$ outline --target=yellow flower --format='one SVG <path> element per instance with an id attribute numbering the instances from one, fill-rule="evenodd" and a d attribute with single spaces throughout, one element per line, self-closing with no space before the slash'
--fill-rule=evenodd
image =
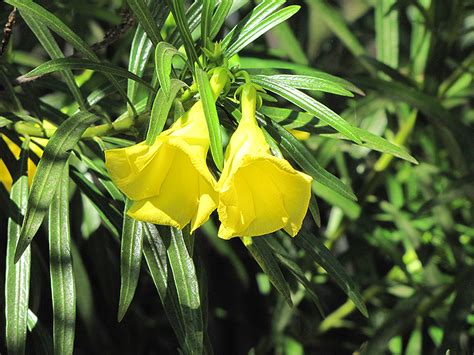
<path id="1" fill-rule="evenodd" d="M 292 236 L 296 235 L 300 229 L 309 204 L 312 178 L 304 173 L 297 171 L 284 159 L 273 156 L 262 132 L 257 123 L 255 115 L 257 94 L 253 85 L 247 83 L 242 89 L 241 99 L 242 109 L 242 118 L 237 129 L 231 138 L 227 148 L 224 168 L 218 183 L 219 199 L 218 212 L 221 223 L 218 234 L 220 238 L 227 239 L 238 236 L 243 237 L 259 236 L 273 232 L 282 228 Z"/>
<path id="2" fill-rule="evenodd" d="M 216 182 L 205 163 L 209 147 L 209 138 L 207 125 L 203 111 L 202 103 L 198 101 L 192 108 L 179 119 L 167 130 L 162 132 L 157 138 L 154 144 L 148 145 L 144 142 L 125 148 L 109 150 L 105 152 L 106 166 L 113 181 L 128 198 L 134 202 L 128 211 L 128 215 L 138 220 L 164 225 L 169 225 L 181 229 L 190 222 L 192 232 L 206 221 L 217 206 L 218 197 L 215 188 Z M 227 73 L 217 69 L 210 82 L 216 99 L 227 82 Z"/>
<path id="3" fill-rule="evenodd" d="M 0 159 L 0 183 L 3 184 L 7 191 L 10 191 L 13 181 L 12 175 L 10 173 L 6 165 L 2 159 Z M 0 139 L 3 139 L 12 153 L 16 159 L 19 159 L 21 151 L 21 148 L 6 136 L 0 134 Z M 34 175 L 36 171 L 36 166 L 32 160 L 28 158 L 28 178 L 29 184 L 30 186 Z M 30 149 L 39 157 L 41 157 L 43 152 L 41 148 L 37 145 L 31 141 L 30 145 Z M 35 138 L 34 141 L 42 145 L 46 145 L 47 141 L 46 139 Z"/>

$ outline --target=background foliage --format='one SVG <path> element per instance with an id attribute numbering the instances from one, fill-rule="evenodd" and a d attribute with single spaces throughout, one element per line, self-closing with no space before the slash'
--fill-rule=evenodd
<path id="1" fill-rule="evenodd" d="M 68 353 L 74 348 L 76 353 L 174 353 L 179 346 L 185 352 L 229 353 L 342 354 L 360 351 L 370 354 L 472 353 L 474 345 L 474 297 L 473 132 L 474 4 L 468 0 L 310 0 L 285 4 L 302 6 L 299 12 L 295 6 L 277 10 L 284 2 L 266 1 L 256 11 L 254 2 L 222 0 L 212 18 L 213 1 L 198 1 L 189 7 L 180 1 L 31 1 L 9 0 L 0 7 L 0 17 L 4 23 L 16 5 L 16 25 L 4 35 L 4 50 L 0 64 L 0 132 L 24 148 L 18 161 L 4 141 L 0 138 L 0 156 L 16 181 L 11 191 L 1 188 L 1 253 L 6 261 L 2 320 L 2 352 L 21 353 L 27 325 L 26 353 L 52 353 Z M 181 88 L 179 79 L 191 85 L 191 70 L 197 75 L 201 95 L 205 74 L 193 66 L 204 46 L 213 49 L 202 37 L 221 39 L 244 18 L 227 39 L 226 56 L 241 52 L 230 61 L 252 74 L 254 82 L 266 88 L 279 102 L 268 97 L 260 111 L 263 124 L 286 156 L 316 178 L 313 189 L 316 198 L 301 234 L 294 239 L 283 236 L 255 238 L 253 244 L 216 239 L 216 220 L 210 221 L 190 239 L 189 234 L 123 219 L 123 197 L 106 175 L 102 148 L 125 145 L 143 136 L 149 116 L 162 128 L 172 104 L 170 119 L 184 110 L 181 101 L 173 99 Z M 17 243 L 28 197 L 27 168 L 28 139 L 22 143 L 18 136 L 52 137 L 45 119 L 60 127 L 48 143 L 36 181 L 32 189 L 18 250 Z M 307 90 L 311 97 L 331 108 L 353 126 L 337 131 L 318 121 L 315 101 L 306 102 L 287 87 Z M 230 126 L 238 116 L 231 98 L 217 103 L 222 124 Z M 286 127 L 312 133 L 308 139 L 299 142 L 265 117 Z M 227 143 L 224 135 L 223 142 L 213 141 L 213 159 L 219 166 L 218 145 Z M 137 125 L 132 128 L 126 121 L 138 113 Z M 406 147 L 414 159 L 387 141 Z M 18 263 L 14 264 L 15 253 L 27 249 Z M 158 109 L 167 101 L 170 107 L 163 113 Z M 28 157 L 38 163 L 33 147 Z M 355 143 L 343 138 L 356 134 Z M 244 20 L 252 9 L 255 17 Z M 288 73 L 299 77 L 273 76 Z M 185 51 L 175 52 L 182 43 Z"/>

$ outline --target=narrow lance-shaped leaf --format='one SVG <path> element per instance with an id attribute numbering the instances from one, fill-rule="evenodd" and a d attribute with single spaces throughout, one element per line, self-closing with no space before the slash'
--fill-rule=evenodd
<path id="1" fill-rule="evenodd" d="M 312 114 L 335 129 L 348 138 L 359 144 L 361 143 L 360 139 L 351 125 L 337 114 L 327 107 L 306 94 L 290 86 L 281 83 L 277 81 L 270 80 L 269 77 L 255 76 L 251 78 L 253 82 L 274 93 L 282 97 Z"/>
<path id="2" fill-rule="evenodd" d="M 417 160 L 408 153 L 405 148 L 392 143 L 385 139 L 368 131 L 355 127 L 354 126 L 355 131 L 358 134 L 362 141 L 361 145 L 370 149 L 384 153 L 390 154 L 396 157 L 406 160 L 415 164 L 418 164 Z M 334 134 L 321 134 L 321 136 L 334 137 Z M 340 135 L 335 135 L 338 136 L 340 137 Z"/>
<path id="3" fill-rule="evenodd" d="M 172 105 L 174 100 L 180 89 L 187 85 L 185 83 L 177 79 L 171 79 L 171 88 L 169 94 L 164 93 L 164 89 L 160 88 L 154 100 L 150 117 L 149 126 L 146 139 L 146 143 L 150 145 L 153 144 L 158 136 L 162 131 L 166 123 L 167 118 Z"/>
<path id="4" fill-rule="evenodd" d="M 144 232 L 143 251 L 148 268 L 158 293 L 168 319 L 182 348 L 187 350 L 185 331 L 177 294 L 173 282 L 172 274 L 169 269 L 166 247 L 157 229 L 153 224 L 145 223 L 143 226 Z"/>
<path id="5" fill-rule="evenodd" d="M 118 321 L 121 321 L 133 299 L 138 282 L 140 271 L 142 257 L 143 229 L 142 223 L 126 215 L 126 213 L 131 204 L 131 201 L 127 199 L 125 206 L 123 227 L 122 232 L 120 258 L 120 263 L 121 283 L 118 316 Z"/>
<path id="6" fill-rule="evenodd" d="M 214 10 L 215 4 L 215 0 L 203 0 L 203 3 L 201 19 L 201 33 L 202 47 L 206 49 L 206 42 L 208 39 L 210 32 L 212 24 L 212 18 Z"/>
<path id="7" fill-rule="evenodd" d="M 224 162 L 220 124 L 215 103 L 215 101 L 210 83 L 206 73 L 201 69 L 196 66 L 196 75 L 199 92 L 209 132 L 211 153 L 214 161 L 218 169 L 222 170 Z"/>
<path id="8" fill-rule="evenodd" d="M 328 4 L 326 0 L 314 0 L 308 3 L 310 6 L 314 6 L 316 10 L 320 13 L 325 22 L 331 30 L 352 53 L 353 55 L 357 57 L 365 53 L 366 50 L 346 24 L 346 22 L 338 11 Z"/>
<path id="9" fill-rule="evenodd" d="M 7 3 L 20 9 L 21 11 L 26 12 L 37 20 L 37 21 L 46 26 L 63 38 L 67 42 L 80 51 L 88 60 L 95 62 L 100 62 L 96 54 L 92 50 L 88 44 L 84 41 L 72 30 L 56 16 L 42 7 L 42 6 L 32 1 L 8 0 Z M 134 107 L 125 92 L 114 77 L 110 74 L 106 72 L 106 76 L 111 82 L 122 97 L 128 101 L 131 107 L 134 111 Z"/>
<path id="10" fill-rule="evenodd" d="M 222 42 L 223 48 L 226 48 L 235 43 L 236 41 L 247 33 L 251 33 L 254 29 L 260 23 L 269 16 L 281 6 L 285 3 L 285 0 L 265 0 L 255 7 L 255 9 L 237 24 L 225 37 Z"/>
<path id="11" fill-rule="evenodd" d="M 184 234 L 181 230 L 171 227 L 171 233 L 166 239 L 168 257 L 174 279 L 182 316 L 186 333 L 186 343 L 193 354 L 202 354 L 203 348 L 203 323 L 199 287 L 194 263 L 192 258 L 189 253 L 184 238 L 191 238 L 190 234 Z"/>
<path id="12" fill-rule="evenodd" d="M 27 12 L 26 13 L 22 13 L 22 17 L 38 39 L 45 50 L 52 59 L 64 58 L 64 55 L 59 46 L 50 31 L 47 27 L 41 25 L 36 19 L 36 18 Z M 83 98 L 79 88 L 76 83 L 73 74 L 71 70 L 65 70 L 61 73 L 69 89 L 77 102 L 82 109 L 87 109 L 86 104 Z"/>
<path id="13" fill-rule="evenodd" d="M 298 245 L 308 252 L 316 263 L 326 270 L 339 286 L 355 304 L 357 308 L 364 316 L 368 317 L 368 313 L 362 297 L 358 289 L 353 280 L 352 280 L 339 262 L 318 238 L 309 234 L 306 230 L 302 229 L 299 234 L 299 236 L 293 239 L 297 245 Z"/>
<path id="14" fill-rule="evenodd" d="M 53 312 L 53 335 L 54 353 L 63 355 L 72 354 L 74 349 L 75 326 L 76 314 L 76 300 L 74 275 L 72 265 L 72 257 L 70 243 L 69 197 L 69 171 L 67 163 L 63 168 L 59 181 L 59 186 L 49 208 L 49 240 L 50 262 L 51 289 Z"/>
<path id="15" fill-rule="evenodd" d="M 225 52 L 227 56 L 231 57 L 252 42 L 269 30 L 281 23 L 285 21 L 299 11 L 300 6 L 296 5 L 292 5 L 280 10 L 264 19 L 259 23 L 250 31 L 243 31 L 239 33 L 237 40 L 228 47 Z"/>
<path id="16" fill-rule="evenodd" d="M 291 75 L 281 74 L 279 75 L 266 76 L 269 80 L 276 81 L 281 83 L 292 87 L 298 89 L 319 91 L 331 93 L 344 96 L 353 97 L 353 93 L 346 89 L 345 89 L 343 85 L 337 82 L 332 81 L 325 78 L 309 76 L 305 75 Z"/>
<path id="17" fill-rule="evenodd" d="M 283 275 L 275 257 L 268 246 L 259 238 L 243 237 L 242 241 L 253 257 L 268 277 L 270 281 L 281 294 L 289 305 L 292 306 L 291 293 L 288 284 Z"/>
<path id="18" fill-rule="evenodd" d="M 184 2 L 180 0 L 168 0 L 168 3 L 171 9 L 173 16 L 175 20 L 182 39 L 187 56 L 191 61 L 193 63 L 198 63 L 198 56 L 194 47 L 194 43 L 192 37 L 190 27 L 188 23 L 187 17 L 184 10 Z"/>
<path id="19" fill-rule="evenodd" d="M 310 281 L 307 276 L 298 264 L 298 263 L 293 260 L 292 259 L 277 240 L 273 236 L 269 236 L 262 239 L 274 253 L 275 256 L 282 265 L 287 268 L 304 287 L 306 291 L 313 301 L 321 314 L 324 315 L 324 312 L 321 304 L 319 298 L 313 289 Z"/>
<path id="20" fill-rule="evenodd" d="M 166 94 L 169 94 L 171 89 L 171 79 L 170 77 L 173 57 L 177 55 L 186 60 L 186 57 L 173 46 L 166 42 L 161 42 L 156 46 L 155 53 L 155 70 L 161 87 Z"/>
<path id="21" fill-rule="evenodd" d="M 53 345 L 51 336 L 45 326 L 41 323 L 36 315 L 29 308 L 28 313 L 28 319 L 27 321 L 28 325 L 28 329 L 33 339 L 35 354 L 42 355 L 53 355 Z"/>
<path id="22" fill-rule="evenodd" d="M 20 236 L 21 224 L 21 220 L 25 212 L 28 198 L 28 181 L 27 170 L 28 150 L 25 144 L 21 156 L 19 174 L 13 174 L 17 176 L 11 188 L 10 197 L 10 201 L 11 205 L 9 209 L 11 215 L 8 219 L 6 262 L 5 277 L 5 331 L 6 347 L 9 355 L 24 354 L 27 335 L 27 322 L 28 314 L 31 253 L 29 246 L 16 264 L 14 260 L 15 249 Z"/>
<path id="23" fill-rule="evenodd" d="M 266 129 L 275 139 L 279 139 L 280 144 L 284 151 L 299 165 L 318 182 L 328 187 L 339 194 L 353 200 L 357 200 L 357 198 L 348 186 L 346 185 L 339 179 L 328 171 L 321 167 L 312 154 L 306 147 L 289 132 L 274 122 L 270 124 L 266 123 Z"/>
<path id="24" fill-rule="evenodd" d="M 162 40 L 160 32 L 158 27 L 147 4 L 144 0 L 127 0 L 128 4 L 146 33 L 151 40 L 155 45 Z"/>
<path id="25" fill-rule="evenodd" d="M 148 60 L 151 54 L 153 49 L 153 45 L 151 41 L 148 37 L 142 26 L 138 25 L 133 39 L 130 51 L 128 70 L 132 73 L 140 77 L 142 77 Z M 138 87 L 137 82 L 131 79 L 128 79 L 127 88 L 127 95 L 134 104 L 136 101 L 136 94 Z"/>
<path id="26" fill-rule="evenodd" d="M 42 24 L 50 28 L 64 39 L 75 48 L 85 55 L 90 60 L 98 61 L 97 57 L 88 44 L 84 41 L 56 16 L 42 7 L 42 6 L 32 1 L 12 0 L 6 0 L 5 2 L 29 14 Z"/>
<path id="27" fill-rule="evenodd" d="M 141 78 L 125 69 L 106 63 L 99 63 L 85 59 L 75 58 L 59 58 L 57 59 L 53 59 L 42 64 L 24 75 L 26 78 L 47 74 L 66 69 L 88 69 L 110 74 L 121 77 L 127 78 L 135 81 L 154 91 L 154 88 L 147 82 Z"/>
<path id="28" fill-rule="evenodd" d="M 283 69 L 290 70 L 299 75 L 308 76 L 331 81 L 337 83 L 346 89 L 354 93 L 364 95 L 364 92 L 350 82 L 342 78 L 320 71 L 305 65 L 290 62 L 282 60 L 277 60 L 264 58 L 246 57 L 240 57 L 240 64 L 242 69 L 268 69 L 272 70 L 277 69 Z"/>
<path id="29" fill-rule="evenodd" d="M 231 0 L 221 0 L 221 1 L 212 18 L 211 27 L 209 36 L 209 40 L 213 40 L 219 32 L 232 6 L 233 1 Z"/>
<path id="30" fill-rule="evenodd" d="M 49 206 L 57 189 L 63 170 L 71 151 L 77 143 L 82 135 L 89 125 L 98 120 L 98 117 L 91 113 L 85 111 L 74 114 L 61 124 L 49 140 L 39 164 L 31 187 L 26 214 L 22 226 L 20 238 L 16 251 L 15 260 L 19 259 L 24 251 L 28 246 L 40 227 L 47 212 Z"/>
<path id="31" fill-rule="evenodd" d="M 396 0 L 384 0 L 382 1 L 377 1 L 375 7 L 375 24 L 377 59 L 383 63 L 393 68 L 398 68 L 399 44 L 399 28 L 397 2 Z"/>

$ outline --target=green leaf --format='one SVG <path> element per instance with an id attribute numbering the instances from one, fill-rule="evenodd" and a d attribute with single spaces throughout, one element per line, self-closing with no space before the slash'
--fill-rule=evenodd
<path id="1" fill-rule="evenodd" d="M 268 117 L 273 121 L 274 121 L 288 129 L 294 129 L 302 127 L 310 124 L 315 125 L 320 121 L 314 117 L 314 116 L 305 112 L 295 111 L 290 109 L 271 106 L 261 106 L 258 110 L 259 112 Z"/>
<path id="2" fill-rule="evenodd" d="M 324 105 L 302 92 L 287 85 L 285 85 L 275 81 L 269 80 L 268 77 L 253 76 L 252 81 L 256 84 L 277 94 L 296 105 L 300 107 L 329 125 L 348 138 L 359 144 L 361 143 L 360 139 L 351 125 L 337 114 Z"/>
<path id="3" fill-rule="evenodd" d="M 202 354 L 203 350 L 203 324 L 199 286 L 194 263 L 192 258 L 186 246 L 185 238 L 193 238 L 189 234 L 175 228 L 171 227 L 171 233 L 166 237 L 167 251 L 169 261 L 173 275 L 184 324 L 186 335 L 186 342 L 191 353 Z"/>
<path id="4" fill-rule="evenodd" d="M 169 94 L 165 94 L 163 88 L 160 88 L 154 100 L 150 117 L 149 126 L 146 139 L 146 143 L 150 145 L 153 144 L 158 136 L 162 131 L 166 123 L 167 118 L 172 105 L 174 100 L 180 89 L 186 86 L 185 83 L 177 79 L 171 79 L 171 88 Z"/>
<path id="5" fill-rule="evenodd" d="M 72 354 L 74 349 L 75 326 L 76 314 L 76 302 L 75 285 L 70 244 L 69 198 L 69 176 L 67 162 L 63 167 L 57 182 L 59 185 L 49 208 L 49 240 L 50 262 L 51 292 L 53 311 L 53 340 L 55 353 L 60 354 Z"/>
<path id="6" fill-rule="evenodd" d="M 309 60 L 306 54 L 302 44 L 292 28 L 288 22 L 285 22 L 280 24 L 271 30 L 268 34 L 269 38 L 274 37 L 280 39 L 277 41 L 272 41 L 268 42 L 269 47 L 273 50 L 280 51 L 285 54 L 291 62 L 298 63 L 304 65 L 309 65 Z M 309 42 L 311 40 L 309 38 L 305 41 Z"/>
<path id="7" fill-rule="evenodd" d="M 191 64 L 198 62 L 198 56 L 195 49 L 190 27 L 188 23 L 187 16 L 184 10 L 184 2 L 181 0 L 167 0 L 172 13 L 175 20 L 184 45 L 185 50 L 188 58 L 191 62 Z M 195 68 L 192 65 L 191 68 Z"/>
<path id="8" fill-rule="evenodd" d="M 270 281 L 285 299 L 288 305 L 292 306 L 291 293 L 288 284 L 283 275 L 278 265 L 277 260 L 266 243 L 260 238 L 242 237 L 242 241 L 255 260 L 268 277 Z"/>
<path id="9" fill-rule="evenodd" d="M 84 41 L 76 34 L 56 16 L 38 4 L 32 1 L 16 0 L 7 0 L 4 2 L 16 7 L 21 11 L 26 13 L 35 19 L 40 23 L 48 27 L 55 32 L 71 45 L 82 53 L 87 59 L 94 61 L 98 61 L 97 57 L 88 44 Z"/>
<path id="10" fill-rule="evenodd" d="M 377 59 L 381 62 L 393 68 L 398 68 L 399 44 L 399 29 L 398 10 L 396 7 L 397 0 L 383 0 L 375 3 L 375 25 L 376 41 Z"/>
<path id="11" fill-rule="evenodd" d="M 373 78 L 364 77 L 362 78 L 352 79 L 357 83 L 367 89 L 375 90 L 380 95 L 386 96 L 393 100 L 400 100 L 418 109 L 424 113 L 427 119 L 436 127 L 448 128 L 465 143 L 472 147 L 472 140 L 470 137 L 474 134 L 474 130 L 470 127 L 462 123 L 453 116 L 450 111 L 446 110 L 436 98 L 426 94 L 420 90 L 398 82 L 389 81 Z"/>
<path id="12" fill-rule="evenodd" d="M 208 39 L 211 29 L 212 23 L 212 19 L 215 6 L 215 0 L 203 0 L 203 4 L 201 18 L 201 32 L 202 48 L 206 48 L 206 43 Z"/>
<path id="13" fill-rule="evenodd" d="M 343 290 L 356 306 L 359 311 L 365 316 L 368 317 L 368 313 L 362 297 L 355 283 L 346 272 L 341 264 L 325 246 L 320 239 L 315 236 L 310 234 L 303 229 L 301 229 L 299 235 L 293 239 L 296 244 L 301 247 L 309 253 L 315 262 L 328 272 L 329 276 L 331 276 L 339 286 Z"/>
<path id="14" fill-rule="evenodd" d="M 139 77 L 142 77 L 148 60 L 151 54 L 153 49 L 153 45 L 151 41 L 148 37 L 142 26 L 138 25 L 133 39 L 130 51 L 128 70 Z M 134 104 L 136 101 L 136 95 L 138 88 L 138 82 L 134 80 L 128 79 L 127 90 L 127 95 Z"/>
<path id="15" fill-rule="evenodd" d="M 1 116 L 0 117 L 0 128 L 4 127 L 12 123 L 13 122 L 5 117 Z"/>
<path id="16" fill-rule="evenodd" d="M 143 241 L 143 228 L 142 223 L 126 215 L 126 213 L 132 202 L 128 198 L 125 205 L 124 218 L 121 241 L 120 258 L 121 281 L 120 296 L 118 314 L 118 321 L 120 322 L 123 318 L 127 310 L 133 299 L 139 278 L 142 257 Z"/>
<path id="17" fill-rule="evenodd" d="M 86 329 L 88 334 L 94 334 L 96 323 L 96 310 L 94 306 L 93 289 L 92 283 L 82 257 L 78 249 L 71 239 L 71 249 L 73 264 L 74 279 L 76 287 L 76 292 L 77 312 Z"/>
<path id="18" fill-rule="evenodd" d="M 112 203 L 109 197 L 104 195 L 97 187 L 94 183 L 93 183 L 82 173 L 73 166 L 71 166 L 70 171 L 72 179 L 80 190 L 89 200 L 95 208 L 105 226 L 114 237 L 118 239 L 119 237 L 119 231 L 121 227 L 121 217 L 120 213 Z"/>
<path id="19" fill-rule="evenodd" d="M 33 77 L 46 74 L 65 69 L 79 69 L 81 70 L 88 69 L 130 79 L 135 81 L 145 86 L 154 92 L 154 88 L 147 82 L 141 78 L 125 69 L 106 63 L 99 63 L 85 59 L 75 58 L 60 58 L 58 59 L 54 59 L 46 62 L 24 75 L 26 77 Z"/>
<path id="20" fill-rule="evenodd" d="M 235 43 L 240 37 L 251 34 L 258 25 L 272 14 L 281 6 L 285 3 L 285 0 L 264 0 L 259 4 L 243 19 L 226 35 L 222 42 L 222 47 L 227 48 Z"/>
<path id="21" fill-rule="evenodd" d="M 232 6 L 233 2 L 232 0 L 221 0 L 212 18 L 211 27 L 209 36 L 209 40 L 211 41 L 216 37 L 224 23 L 224 22 L 227 17 Z"/>
<path id="22" fill-rule="evenodd" d="M 44 326 L 38 319 L 36 315 L 29 309 L 28 312 L 28 317 L 27 321 L 28 325 L 28 329 L 32 336 L 34 345 L 35 354 L 42 355 L 53 355 L 53 345 L 52 341 L 51 336 L 48 331 Z"/>
<path id="23" fill-rule="evenodd" d="M 383 138 L 363 129 L 358 128 L 354 126 L 354 129 L 357 133 L 362 141 L 361 146 L 383 153 L 387 153 L 415 164 L 418 164 L 418 161 L 407 152 L 406 149 L 390 142 Z M 333 138 L 343 139 L 345 138 L 337 134 L 320 134 L 323 136 Z"/>
<path id="24" fill-rule="evenodd" d="M 173 46 L 166 42 L 161 42 L 156 46 L 155 53 L 155 70 L 161 87 L 166 95 L 170 95 L 171 85 L 171 80 L 170 76 L 172 67 L 172 63 L 173 57 L 177 55 L 186 61 L 186 57 Z"/>
<path id="25" fill-rule="evenodd" d="M 9 208 L 11 215 L 8 219 L 8 222 L 5 279 L 5 337 L 8 354 L 24 354 L 26 345 L 28 308 L 29 303 L 30 283 L 31 252 L 29 246 L 16 264 L 14 258 L 15 249 L 20 236 L 21 224 L 21 220 L 26 210 L 28 195 L 28 181 L 27 170 L 28 150 L 24 149 L 21 155 L 20 170 L 11 188 L 10 197 L 11 208 Z"/>
<path id="26" fill-rule="evenodd" d="M 340 13 L 337 11 L 324 0 L 312 0 L 309 4 L 315 8 L 321 15 L 321 17 L 327 25 L 331 30 L 352 53 L 356 57 L 357 57 L 366 53 L 364 46 L 360 43 L 351 30 L 347 25 L 346 22 Z"/>
<path id="27" fill-rule="evenodd" d="M 148 223 L 144 223 L 143 227 L 144 231 L 143 251 L 148 268 L 158 293 L 168 319 L 182 348 L 187 350 L 185 331 L 176 289 L 173 284 L 172 274 L 169 270 L 166 247 L 156 227 L 152 224 Z"/>
<path id="28" fill-rule="evenodd" d="M 237 53 L 249 44 L 274 27 L 281 23 L 285 21 L 299 11 L 300 6 L 296 5 L 291 5 L 272 14 L 262 20 L 262 21 L 254 24 L 256 25 L 250 28 L 248 26 L 244 26 L 241 31 L 239 31 L 236 37 L 235 41 L 231 42 L 224 52 L 229 57 L 230 57 Z"/>
<path id="29" fill-rule="evenodd" d="M 240 64 L 243 69 L 281 69 L 292 70 L 296 74 L 324 79 L 339 84 L 346 89 L 352 92 L 364 95 L 364 92 L 357 87 L 352 83 L 342 78 L 317 70 L 308 66 L 303 65 L 280 60 L 256 58 L 252 57 L 240 57 Z"/>
<path id="30" fill-rule="evenodd" d="M 206 73 L 201 69 L 196 66 L 196 76 L 198 88 L 209 132 L 211 154 L 218 169 L 222 171 L 224 163 L 224 159 L 220 124 L 214 97 L 210 83 Z"/>
<path id="31" fill-rule="evenodd" d="M 22 13 L 22 17 L 38 39 L 45 50 L 52 59 L 64 58 L 64 55 L 59 46 L 51 33 L 48 28 L 44 26 L 33 16 L 27 12 Z M 74 78 L 73 74 L 71 70 L 65 70 L 61 73 L 69 89 L 77 102 L 82 109 L 86 109 L 86 105 L 79 88 Z"/>
<path id="32" fill-rule="evenodd" d="M 274 253 L 280 264 L 287 268 L 296 278 L 304 287 L 308 294 L 311 298 L 322 315 L 325 315 L 319 298 L 313 289 L 313 286 L 301 268 L 288 254 L 280 244 L 276 241 L 274 237 L 269 236 L 267 237 L 261 238 Z"/>
<path id="33" fill-rule="evenodd" d="M 137 19 L 139 23 L 143 28 L 147 35 L 150 39 L 155 45 L 162 40 L 161 36 L 160 31 L 152 15 L 152 13 L 144 0 L 127 0 L 127 2 Z"/>
<path id="34" fill-rule="evenodd" d="M 309 206 L 310 213 L 317 227 L 321 228 L 321 217 L 318 205 L 317 200 L 314 194 L 311 194 L 311 196 Z"/>
<path id="35" fill-rule="evenodd" d="M 313 177 L 315 181 L 326 186 L 337 193 L 352 200 L 358 200 L 350 188 L 346 186 L 343 182 L 322 167 L 317 161 L 311 152 L 297 139 L 289 132 L 276 123 L 268 124 L 266 121 L 266 130 L 273 136 L 275 140 L 279 141 L 282 148 L 295 162 L 303 168 L 303 170 Z"/>
<path id="36" fill-rule="evenodd" d="M 15 256 L 15 260 L 18 260 L 31 242 L 37 231 L 40 227 L 55 193 L 62 174 L 63 170 L 71 151 L 77 143 L 84 132 L 90 124 L 96 121 L 98 117 L 91 113 L 85 111 L 74 114 L 61 124 L 49 140 L 46 146 L 42 157 L 38 165 L 31 188 L 26 214 L 23 223 L 20 237 Z"/>
<path id="37" fill-rule="evenodd" d="M 49 28 L 63 38 L 67 42 L 82 53 L 88 60 L 95 62 L 99 62 L 97 55 L 92 50 L 85 41 L 75 34 L 73 30 L 71 29 L 56 16 L 45 9 L 41 6 L 31 1 L 11 0 L 6 1 L 6 2 L 26 13 L 37 20 L 41 24 Z M 106 72 L 106 77 L 110 80 L 120 94 L 129 101 L 126 94 L 113 76 L 107 73 Z M 130 101 L 131 106 L 133 107 L 133 105 Z"/>
<path id="38" fill-rule="evenodd" d="M 192 3 L 186 12 L 185 16 L 188 22 L 190 32 L 193 33 L 194 30 L 196 30 L 200 23 L 201 18 L 202 6 L 202 1 L 200 0 Z M 182 37 L 181 37 L 179 28 L 174 28 L 173 30 L 167 38 L 166 41 L 176 47 L 179 48 L 183 43 Z"/>
<path id="39" fill-rule="evenodd" d="M 324 78 L 311 76 L 297 75 L 291 75 L 279 74 L 281 75 L 263 76 L 256 76 L 266 78 L 271 81 L 275 81 L 281 83 L 281 84 L 290 86 L 297 89 L 310 90 L 326 92 L 344 96 L 352 97 L 354 96 L 349 90 L 345 89 L 342 85 L 338 83 Z"/>

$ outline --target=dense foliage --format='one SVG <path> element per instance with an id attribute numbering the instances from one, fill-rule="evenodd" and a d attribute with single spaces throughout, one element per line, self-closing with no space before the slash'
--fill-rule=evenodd
<path id="1" fill-rule="evenodd" d="M 474 3 L 469 0 L 318 0 L 294 1 L 198 0 L 193 3 L 181 0 L 47 1 L 7 0 L 0 6 L 0 19 L 4 26 L 0 63 L 0 225 L 2 265 L 1 353 L 101 353 L 126 354 L 189 353 L 368 354 L 471 354 L 474 348 L 474 110 L 471 105 L 474 94 Z M 209 130 L 210 148 L 206 163 L 217 178 L 223 170 L 225 149 L 241 118 L 239 99 L 245 82 L 258 89 L 257 119 L 274 156 L 287 158 L 292 166 L 314 178 L 309 210 L 300 233 L 292 238 L 282 231 L 255 238 L 218 239 L 218 214 L 194 232 L 136 221 L 125 214 L 131 203 L 112 181 L 104 163 L 104 150 L 152 141 L 200 99 Z M 226 74 L 226 86 L 215 101 L 209 79 L 218 71 Z M 256 176 L 255 186 L 266 187 Z"/>

